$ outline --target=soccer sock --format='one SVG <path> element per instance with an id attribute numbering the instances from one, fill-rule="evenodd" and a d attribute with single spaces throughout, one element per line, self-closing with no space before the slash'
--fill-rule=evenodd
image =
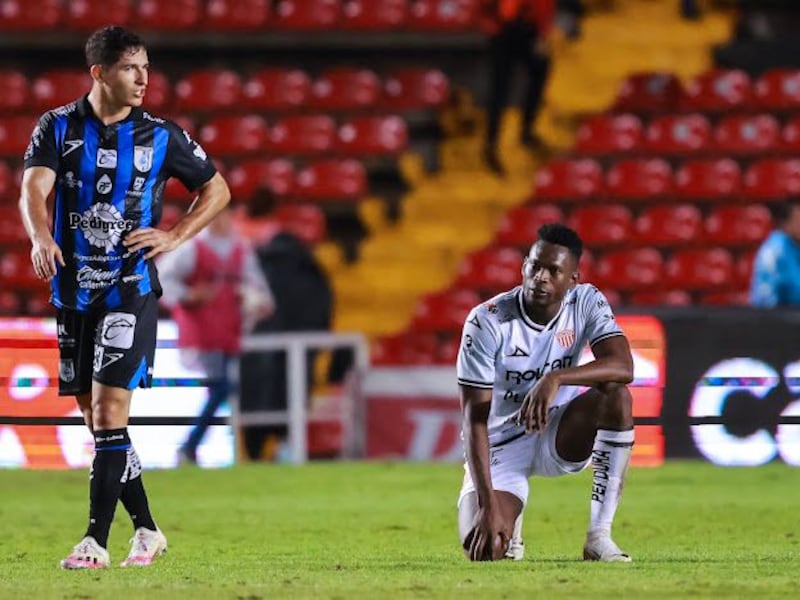
<path id="1" fill-rule="evenodd" d="M 523 515 L 522 511 L 518 516 L 515 521 L 514 527 L 512 535 L 512 540 L 522 541 L 522 533 Z"/>
<path id="2" fill-rule="evenodd" d="M 593 481 L 591 493 L 591 512 L 588 533 L 604 532 L 610 534 L 613 520 L 620 498 L 634 440 L 634 430 L 617 431 L 600 429 L 597 433 L 592 453 Z"/>
<path id="3" fill-rule="evenodd" d="M 135 449 L 132 445 L 127 451 L 126 476 L 126 481 L 122 490 L 120 498 L 132 521 L 134 529 L 141 527 L 154 531 L 157 529 L 151 514 L 147 497 L 141 476 L 142 470 L 140 459 Z"/>
<path id="4" fill-rule="evenodd" d="M 86 535 L 94 537 L 100 546 L 106 549 L 110 527 L 114 516 L 115 509 L 124 485 L 126 472 L 127 452 L 130 447 L 130 441 L 126 428 L 100 431 L 95 430 L 94 434 L 95 442 L 95 453 L 90 480 L 90 500 L 89 523 Z"/>

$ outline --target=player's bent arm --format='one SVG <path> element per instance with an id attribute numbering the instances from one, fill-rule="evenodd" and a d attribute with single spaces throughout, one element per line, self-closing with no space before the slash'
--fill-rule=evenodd
<path id="1" fill-rule="evenodd" d="M 597 342 L 591 348 L 596 359 L 583 365 L 552 371 L 548 374 L 557 380 L 558 385 L 572 385 L 595 386 L 612 383 L 627 384 L 633 381 L 633 361 L 629 344 L 627 338 L 623 335 L 616 335 Z"/>
<path id="2" fill-rule="evenodd" d="M 493 500 L 493 494 L 490 470 L 489 448 L 487 422 L 490 410 L 492 395 L 491 389 L 473 387 L 459 384 L 462 412 L 462 428 L 466 458 L 478 498 L 479 504 L 482 508 L 489 508 Z"/>
<path id="3" fill-rule="evenodd" d="M 48 167 L 34 166 L 24 170 L 19 205 L 22 221 L 27 234 L 32 243 L 31 258 L 37 276 L 43 279 L 51 279 L 56 273 L 56 260 L 62 266 L 66 265 L 60 249 L 54 240 L 50 230 L 47 209 L 47 198 L 54 187 L 57 173 Z"/>

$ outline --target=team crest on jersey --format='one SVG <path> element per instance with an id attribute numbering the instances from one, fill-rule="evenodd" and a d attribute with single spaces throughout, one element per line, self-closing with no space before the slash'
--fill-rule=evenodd
<path id="1" fill-rule="evenodd" d="M 574 330 L 570 329 L 558 332 L 555 336 L 556 340 L 561 347 L 565 348 L 569 348 L 574 345 L 575 339 L 575 335 Z"/>
<path id="2" fill-rule="evenodd" d="M 61 381 L 68 383 L 73 381 L 75 377 L 75 372 L 74 363 L 72 359 L 63 359 L 59 361 L 59 377 Z"/>
<path id="3" fill-rule="evenodd" d="M 153 158 L 153 148 L 144 146 L 134 146 L 134 165 L 139 172 L 147 172 L 152 168 Z"/>

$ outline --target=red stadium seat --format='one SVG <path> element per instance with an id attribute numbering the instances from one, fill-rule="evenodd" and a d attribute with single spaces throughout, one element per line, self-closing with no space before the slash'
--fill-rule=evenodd
<path id="1" fill-rule="evenodd" d="M 132 12 L 130 0 L 71 0 L 65 3 L 65 11 L 63 15 L 63 23 L 69 29 L 87 31 L 93 31 L 110 23 L 125 26 L 131 18 Z"/>
<path id="2" fill-rule="evenodd" d="M 405 25 L 408 14 L 408 8 L 406 0 L 345 0 L 343 7 L 343 19 L 342 23 L 344 28 L 356 30 L 387 30 L 400 28 Z"/>
<path id="3" fill-rule="evenodd" d="M 668 287 L 691 290 L 698 289 L 708 289 L 728 287 L 732 284 L 734 271 L 734 262 L 730 252 L 722 248 L 712 248 L 708 249 L 686 249 L 676 252 L 667 262 L 665 266 L 666 283 Z"/>
<path id="4" fill-rule="evenodd" d="M 701 240 L 703 232 L 703 215 L 696 206 L 689 204 L 681 204 L 679 205 L 665 205 L 648 208 L 636 219 L 635 226 L 636 238 L 643 244 L 660 246 L 677 245 L 683 245 Z"/>
<path id="5" fill-rule="evenodd" d="M 647 129 L 646 140 L 646 147 L 649 151 L 660 154 L 674 155 L 694 153 L 704 150 L 711 144 L 711 127 L 707 118 L 698 114 L 659 117 L 651 121 Z"/>
<path id="6" fill-rule="evenodd" d="M 61 0 L 1 0 L 0 5 L 0 31 L 23 30 L 53 30 L 59 23 L 62 17 L 61 10 Z"/>
<path id="7" fill-rule="evenodd" d="M 750 165 L 745 174 L 742 193 L 747 198 L 760 201 L 774 201 L 781 200 L 787 196 L 800 194 L 800 159 L 785 160 L 777 159 L 762 159 Z"/>
<path id="8" fill-rule="evenodd" d="M 190 73 L 180 80 L 175 87 L 175 92 L 178 109 L 186 111 L 199 110 L 216 110 L 235 107 L 239 102 L 242 91 L 242 82 L 240 77 L 236 72 L 225 69 L 202 69 Z"/>
<path id="9" fill-rule="evenodd" d="M 731 291 L 722 291 L 710 292 L 702 294 L 700 298 L 700 303 L 704 305 L 715 306 L 749 306 L 749 292 L 746 290 L 733 290 Z"/>
<path id="10" fill-rule="evenodd" d="M 404 110 L 427 109 L 439 107 L 447 101 L 450 91 L 448 77 L 441 71 L 436 69 L 414 68 L 405 68 L 390 73 L 384 78 L 383 93 L 379 103 L 382 108 L 397 110 Z"/>
<path id="11" fill-rule="evenodd" d="M 270 0 L 208 0 L 205 7 L 205 12 L 202 25 L 209 30 L 226 31 L 255 30 L 264 27 L 268 20 L 270 5 Z"/>
<path id="12" fill-rule="evenodd" d="M 564 215 L 561 209 L 551 204 L 536 204 L 534 205 L 515 207 L 505 214 L 501 219 L 496 234 L 495 243 L 501 246 L 516 246 L 529 247 L 537 238 L 537 231 L 544 223 L 555 223 L 564 221 Z"/>
<path id="13" fill-rule="evenodd" d="M 569 201 L 588 200 L 601 194 L 603 190 L 603 169 L 597 161 L 590 159 L 557 159 L 549 162 L 537 171 L 534 184 L 534 196 L 538 199 L 552 201 Z"/>
<path id="14" fill-rule="evenodd" d="M 260 110 L 282 111 L 302 107 L 307 103 L 311 93 L 311 81 L 309 77 L 304 71 L 298 69 L 268 68 L 256 72 L 244 85 L 242 91 L 243 104 L 249 108 Z"/>
<path id="15" fill-rule="evenodd" d="M 685 87 L 681 102 L 683 109 L 700 112 L 715 111 L 744 110 L 751 105 L 753 92 L 750 78 L 746 72 L 741 70 L 735 70 L 715 69 L 699 75 L 691 79 Z"/>
<path id="16" fill-rule="evenodd" d="M 795 110 L 800 108 L 800 70 L 786 69 L 771 69 L 762 74 L 756 83 L 755 90 L 755 98 L 758 108 L 768 111 L 773 110 Z"/>
<path id="17" fill-rule="evenodd" d="M 380 95 L 381 89 L 380 80 L 372 70 L 341 67 L 328 70 L 320 75 L 312 85 L 312 91 L 309 103 L 311 107 L 326 110 L 358 110 L 367 109 L 375 105 Z"/>
<path id="18" fill-rule="evenodd" d="M 0 294 L 0 315 L 5 316 L 19 316 L 21 312 L 20 298 L 14 292 L 8 291 L 2 291 Z M 0 286 L 2 286 L 2 282 L 0 282 Z"/>
<path id="19" fill-rule="evenodd" d="M 780 127 L 776 119 L 769 115 L 763 114 L 754 116 L 746 115 L 738 115 L 723 118 L 716 127 L 714 135 L 716 149 L 727 153 L 746 154 L 758 154 L 777 149 L 780 143 Z"/>
<path id="20" fill-rule="evenodd" d="M 720 159 L 716 160 L 693 160 L 685 161 L 675 173 L 675 184 L 676 194 L 681 198 L 694 201 L 705 201 L 726 200 L 737 195 L 741 189 L 742 183 L 741 171 L 737 162 L 730 159 Z"/>
<path id="21" fill-rule="evenodd" d="M 328 152 L 333 149 L 337 131 L 336 124 L 332 118 L 326 115 L 310 115 L 308 116 L 291 116 L 285 117 L 279 121 L 271 128 L 269 137 L 270 141 L 270 146 L 273 151 L 285 154 L 308 154 Z"/>
<path id="22" fill-rule="evenodd" d="M 341 18 L 341 7 L 338 0 L 280 0 L 275 9 L 275 18 L 272 24 L 276 27 L 282 29 L 307 30 L 328 30 L 336 28 Z"/>
<path id="23" fill-rule="evenodd" d="M 58 106 L 65 105 L 78 99 L 90 89 L 92 81 L 91 77 L 86 70 L 54 70 L 43 73 L 32 82 L 31 87 L 33 108 L 38 111 L 48 110 Z"/>
<path id="24" fill-rule="evenodd" d="M 466 256 L 460 265 L 455 286 L 462 288 L 470 288 L 493 294 L 512 288 L 520 283 L 523 254 L 517 248 L 488 248 L 474 252 Z"/>
<path id="25" fill-rule="evenodd" d="M 692 299 L 690 294 L 682 290 L 642 290 L 631 294 L 629 298 L 629 304 L 640 306 L 688 306 L 692 305 Z"/>
<path id="26" fill-rule="evenodd" d="M 22 250 L 18 251 L 3 252 L 0 258 L 0 280 L 3 281 L 4 287 L 9 286 L 5 289 L 23 288 L 26 289 L 42 289 L 46 287 L 46 283 L 38 279 L 33 268 L 28 250 Z"/>
<path id="27" fill-rule="evenodd" d="M 364 155 L 392 155 L 401 153 L 408 145 L 408 131 L 405 121 L 397 116 L 357 116 L 345 123 L 339 128 L 336 148 L 342 154 L 363 156 Z"/>
<path id="28" fill-rule="evenodd" d="M 433 332 L 460 332 L 467 316 L 472 308 L 480 303 L 480 297 L 476 291 L 471 289 L 455 289 L 424 296 L 417 305 L 412 321 L 412 328 L 420 333 Z"/>
<path id="29" fill-rule="evenodd" d="M 602 289 L 636 290 L 649 289 L 659 284 L 663 277 L 664 262 L 662 256 L 656 249 L 649 247 L 642 247 L 633 249 L 622 250 L 606 253 L 595 263 L 593 282 Z"/>
<path id="30" fill-rule="evenodd" d="M 233 199 L 247 201 L 251 199 L 255 193 L 264 188 L 268 189 L 277 196 L 286 196 L 291 190 L 295 176 L 294 167 L 291 161 L 284 159 L 257 159 L 244 162 L 232 168 L 228 175 L 228 181 Z"/>
<path id="31" fill-rule="evenodd" d="M 728 205 L 717 207 L 710 213 L 705 222 L 706 237 L 709 242 L 720 245 L 733 246 L 752 246 L 758 244 L 766 238 L 772 229 L 772 220 L 770 212 L 764 205 L 757 204 L 742 206 Z"/>
<path id="32" fill-rule="evenodd" d="M 463 30 L 473 28 L 477 20 L 479 5 L 479 0 L 412 0 L 408 24 L 409 29 L 424 30 Z"/>
<path id="33" fill-rule="evenodd" d="M 326 219 L 324 214 L 318 206 L 307 204 L 285 204 L 278 207 L 274 214 L 275 219 L 279 222 L 284 230 L 288 230 L 310 246 L 323 240 L 326 235 Z"/>
<path id="34" fill-rule="evenodd" d="M 586 245 L 590 247 L 594 247 L 618 244 L 629 241 L 633 231 L 633 218 L 631 212 L 627 207 L 620 205 L 592 205 L 579 208 L 573 211 L 568 221 L 571 228 L 578 232 Z"/>
<path id="35" fill-rule="evenodd" d="M 145 109 L 160 112 L 169 109 L 172 98 L 171 97 L 172 90 L 170 82 L 163 73 L 151 69 L 148 74 L 148 81 L 144 103 Z"/>
<path id="36" fill-rule="evenodd" d="M 800 116 L 795 116 L 789 120 L 787 124 L 783 128 L 781 135 L 781 148 L 785 151 L 793 153 L 800 153 Z"/>
<path id="37" fill-rule="evenodd" d="M 382 337 L 375 340 L 370 346 L 371 363 L 378 366 L 399 365 L 429 365 L 434 362 L 438 349 L 437 335 L 430 333 L 423 334 L 415 333 L 403 333 L 398 335 Z"/>
<path id="38" fill-rule="evenodd" d="M 8 116 L 10 117 L 0 118 L 0 156 L 7 156 L 17 158 L 21 157 L 25 151 L 30 141 L 32 133 L 37 125 L 38 118 L 29 116 Z"/>
<path id="39" fill-rule="evenodd" d="M 447 337 L 439 343 L 435 357 L 435 364 L 444 365 L 453 365 L 456 363 L 461 343 L 460 337 L 453 335 Z"/>
<path id="40" fill-rule="evenodd" d="M 0 94 L 0 113 L 16 111 L 27 108 L 27 104 L 29 99 L 29 84 L 27 79 L 21 71 L 8 69 L 4 70 L 0 70 L 0 90 L 2 90 L 2 94 Z"/>
<path id="41" fill-rule="evenodd" d="M 207 151 L 213 155 L 226 155 L 247 154 L 261 151 L 266 147 L 269 134 L 268 126 L 263 118 L 258 115 L 246 115 L 244 116 L 219 116 L 211 119 L 200 129 L 199 140 Z"/>
<path id="42" fill-rule="evenodd" d="M 21 223 L 18 209 L 12 204 L 0 205 L 0 245 L 20 248 L 27 247 L 28 237 Z"/>
<path id="43" fill-rule="evenodd" d="M 744 289 L 748 289 L 752 278 L 753 266 L 757 249 L 752 249 L 742 253 L 736 261 L 735 270 L 735 284 L 737 288 Z"/>
<path id="44" fill-rule="evenodd" d="M 6 195 L 10 193 L 14 188 L 12 171 L 6 163 L 0 160 L 0 206 L 2 206 L 4 200 L 6 200 Z"/>
<path id="45" fill-rule="evenodd" d="M 203 5 L 201 0 L 171 0 L 166 3 L 161 0 L 139 0 L 135 20 L 136 26 L 142 29 L 165 30 L 187 30 L 192 29 L 201 22 L 203 15 Z"/>
<path id="46" fill-rule="evenodd" d="M 638 73 L 628 76 L 623 82 L 618 93 L 614 106 L 614 110 L 619 112 L 654 113 L 668 113 L 677 110 L 682 90 L 679 79 L 673 73 L 665 73 L 649 72 L 647 73 Z"/>
<path id="47" fill-rule="evenodd" d="M 613 154 L 634 152 L 640 149 L 643 139 L 643 127 L 639 118 L 631 114 L 624 114 L 620 115 L 597 115 L 582 122 L 577 131 L 575 150 L 580 153 L 597 154 Z"/>
<path id="48" fill-rule="evenodd" d="M 612 166 L 606 175 L 606 188 L 609 195 L 614 199 L 627 200 L 648 200 L 660 198 L 672 192 L 673 187 L 672 170 L 668 162 L 662 159 L 633 159 L 621 161 Z"/>
<path id="49" fill-rule="evenodd" d="M 367 182 L 366 171 L 362 163 L 355 160 L 334 160 L 321 161 L 313 164 L 298 172 L 292 191 L 292 195 L 301 198 L 319 201 L 334 201 L 341 200 L 356 201 L 366 194 L 367 188 Z"/>

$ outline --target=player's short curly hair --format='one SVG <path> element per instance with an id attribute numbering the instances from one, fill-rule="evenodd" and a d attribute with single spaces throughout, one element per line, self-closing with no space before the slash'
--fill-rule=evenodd
<path id="1" fill-rule="evenodd" d="M 124 28 L 117 26 L 107 26 L 93 32 L 89 37 L 85 45 L 85 57 L 89 67 L 98 64 L 104 67 L 109 67 L 119 61 L 123 54 L 135 51 L 145 46 L 143 40 L 136 34 Z"/>
<path id="2" fill-rule="evenodd" d="M 566 247 L 578 262 L 582 254 L 583 248 L 583 243 L 579 235 L 572 229 L 560 223 L 550 223 L 541 226 L 537 232 L 538 240 Z"/>

